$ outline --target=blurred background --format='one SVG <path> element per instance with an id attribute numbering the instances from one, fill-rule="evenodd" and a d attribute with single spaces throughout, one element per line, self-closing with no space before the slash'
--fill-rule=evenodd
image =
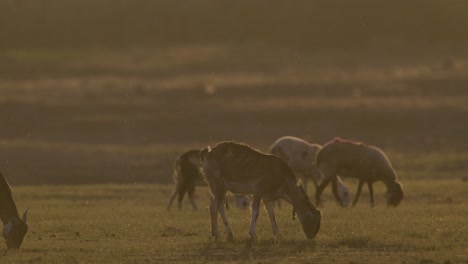
<path id="1" fill-rule="evenodd" d="M 172 165 L 175 156 L 189 149 L 198 148 L 224 140 L 240 141 L 264 151 L 279 137 L 289 135 L 301 137 L 313 143 L 323 144 L 337 136 L 376 145 L 387 153 L 402 179 L 458 178 L 467 179 L 468 159 L 468 2 L 455 0 L 441 1 L 266 1 L 189 0 L 185 1 L 139 0 L 74 0 L 52 1 L 0 0 L 0 169 L 13 184 L 171 183 Z"/>

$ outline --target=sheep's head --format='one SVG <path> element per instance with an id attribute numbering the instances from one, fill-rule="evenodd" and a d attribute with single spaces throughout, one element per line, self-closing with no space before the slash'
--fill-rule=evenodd
<path id="1" fill-rule="evenodd" d="M 14 216 L 11 219 L 4 227 L 3 232 L 3 236 L 5 239 L 6 244 L 8 249 L 12 248 L 17 249 L 20 247 L 27 232 L 29 228 L 27 224 L 27 214 L 28 210 L 26 210 L 23 216 L 22 220 Z"/>
<path id="2" fill-rule="evenodd" d="M 395 182 L 389 189 L 387 195 L 387 205 L 390 206 L 398 206 L 403 198 L 404 197 L 404 193 L 403 193 L 401 184 L 397 182 Z"/>
<path id="3" fill-rule="evenodd" d="M 338 185 L 338 194 L 342 203 L 344 207 L 348 207 L 351 201 L 351 196 L 349 190 L 344 184 L 340 183 Z"/>

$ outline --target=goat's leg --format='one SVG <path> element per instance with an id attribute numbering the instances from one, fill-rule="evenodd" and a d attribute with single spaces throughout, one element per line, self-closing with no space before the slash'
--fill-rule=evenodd
<path id="1" fill-rule="evenodd" d="M 225 233 L 227 234 L 228 238 L 228 240 L 233 240 L 234 236 L 230 226 L 227 220 L 227 219 L 225 211 L 225 205 L 224 207 L 225 201 L 223 201 L 218 204 L 218 209 L 220 213 L 225 229 Z M 227 199 L 226 198 L 226 194 L 225 194 L 221 197 L 225 198 L 223 200 Z"/>
<path id="2" fill-rule="evenodd" d="M 176 185 L 172 194 L 171 194 L 167 208 L 167 210 L 170 210 L 170 208 L 173 202 L 179 191 L 179 186 L 177 183 Z"/>
<path id="3" fill-rule="evenodd" d="M 193 210 L 197 210 L 198 209 L 197 205 L 195 201 L 194 195 L 195 189 L 195 185 L 194 185 L 189 189 L 188 194 L 189 200 L 193 209 Z"/>
<path id="4" fill-rule="evenodd" d="M 265 208 L 268 214 L 273 231 L 273 233 L 277 239 L 281 237 L 277 224 L 274 211 L 274 205 L 275 201 L 272 201 L 268 202 L 264 202 Z"/>
<path id="5" fill-rule="evenodd" d="M 375 206 L 374 202 L 374 198 L 373 187 L 371 182 L 367 182 L 368 186 L 370 199 L 370 203 L 371 207 L 374 207 Z"/>
<path id="6" fill-rule="evenodd" d="M 363 180 L 359 180 L 358 186 L 355 198 L 352 205 L 354 207 L 357 202 L 361 192 L 363 185 L 365 182 Z"/>
<path id="7" fill-rule="evenodd" d="M 251 220 L 249 232 L 249 235 L 252 240 L 254 240 L 256 236 L 255 233 L 255 228 L 256 224 L 259 214 L 259 210 L 261 198 L 257 195 L 254 194 L 251 206 Z"/>
<path id="8" fill-rule="evenodd" d="M 178 200 L 178 209 L 181 209 L 182 208 L 182 204 L 185 193 L 185 191 L 179 191 Z"/>
<path id="9" fill-rule="evenodd" d="M 211 218 L 211 227 L 212 235 L 217 241 L 219 238 L 219 234 L 217 224 L 217 218 L 219 209 L 218 208 L 219 200 L 217 197 L 213 197 L 212 201 L 209 207 L 210 214 Z"/>
<path id="10" fill-rule="evenodd" d="M 197 210 L 198 209 L 194 196 L 193 192 L 192 194 L 189 194 L 189 200 L 193 209 L 193 210 Z"/>

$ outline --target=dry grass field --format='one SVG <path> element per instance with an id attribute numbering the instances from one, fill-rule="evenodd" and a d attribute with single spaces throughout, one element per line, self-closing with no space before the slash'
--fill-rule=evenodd
<path id="1" fill-rule="evenodd" d="M 468 263 L 468 231 L 465 223 L 468 216 L 468 59 L 467 4 L 462 1 L 418 1 L 384 4 L 365 1 L 346 3 L 339 1 L 299 1 L 293 4 L 279 1 L 187 1 L 182 5 L 167 1 L 44 1 L 36 2 L 0 0 L 0 170 L 10 181 L 19 208 L 31 207 L 30 220 L 38 235 L 28 234 L 21 250 L 0 255 L 0 263 L 222 263 Z M 286 234 L 284 241 L 274 242 L 265 213 L 260 215 L 259 242 L 252 248 L 245 248 L 249 212 L 234 209 L 228 212 L 238 241 L 215 243 L 208 238 L 209 220 L 206 210 L 165 213 L 165 206 L 172 187 L 172 163 L 175 156 L 189 149 L 198 148 L 224 140 L 244 142 L 264 151 L 280 136 L 294 135 L 322 145 L 337 136 L 376 145 L 388 154 L 404 186 L 405 198 L 399 208 L 386 210 L 383 199 L 384 185 L 376 184 L 377 208 L 369 209 L 366 188 L 356 208 L 343 210 L 335 205 L 327 189 L 322 230 L 314 241 L 306 241 L 297 221 L 290 220 L 290 207 L 279 210 L 279 228 Z M 208 193 L 203 187 L 197 192 L 203 209 L 209 202 Z M 354 194 L 357 183 L 350 178 L 344 181 Z"/>

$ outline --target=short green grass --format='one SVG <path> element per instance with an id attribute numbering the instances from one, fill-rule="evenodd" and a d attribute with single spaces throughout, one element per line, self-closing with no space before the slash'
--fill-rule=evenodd
<path id="1" fill-rule="evenodd" d="M 301 230 L 298 220 L 291 220 L 291 206 L 284 204 L 276 212 L 283 239 L 276 241 L 273 236 L 266 212 L 261 213 L 257 227 L 258 240 L 253 246 L 249 246 L 247 233 L 251 212 L 232 207 L 228 212 L 228 217 L 233 227 L 236 237 L 235 241 L 229 242 L 224 238 L 217 242 L 210 238 L 208 209 L 209 197 L 206 187 L 199 187 L 197 191 L 198 211 L 191 210 L 186 200 L 181 212 L 175 207 L 166 212 L 166 205 L 172 186 L 166 185 L 119 185 L 27 186 L 14 188 L 15 197 L 20 208 L 30 207 L 29 222 L 37 234 L 28 233 L 21 248 L 16 251 L 5 251 L 0 258 L 1 263 L 231 263 L 421 263 L 425 261 L 437 263 L 464 263 L 468 261 L 468 226 L 466 220 L 468 213 L 466 182 L 456 179 L 427 181 L 415 180 L 404 182 L 407 195 L 398 208 L 386 208 L 383 196 L 384 186 L 376 183 L 377 207 L 369 208 L 367 192 L 364 191 L 357 207 L 342 209 L 335 204 L 329 190 L 324 193 L 325 204 L 322 208 L 323 218 L 320 232 L 314 240 L 307 240 Z M 352 182 L 346 182 L 353 191 L 356 185 Z"/>

